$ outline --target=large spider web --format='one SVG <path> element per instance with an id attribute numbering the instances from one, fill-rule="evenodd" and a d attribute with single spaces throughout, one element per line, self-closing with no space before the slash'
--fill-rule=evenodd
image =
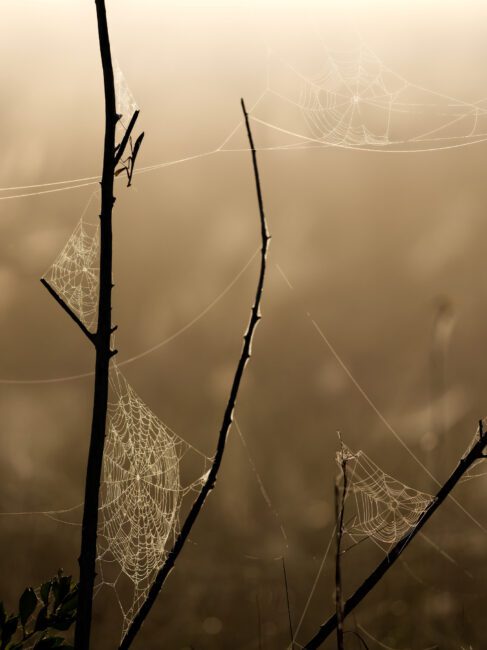
<path id="1" fill-rule="evenodd" d="M 209 470 L 211 460 L 174 433 L 158 419 L 129 384 L 117 366 L 113 365 L 110 371 L 110 385 L 106 436 L 100 497 L 99 543 L 98 550 L 101 581 L 98 585 L 98 590 L 105 584 L 113 587 L 122 611 L 124 634 L 144 600 L 158 570 L 162 565 L 179 529 L 179 513 L 184 496 L 191 491 L 199 491 Z M 55 261 L 44 276 L 57 293 L 76 314 L 89 330 L 96 325 L 99 278 L 99 228 L 86 223 L 82 217 Z M 197 475 L 196 481 L 189 479 L 185 474 Z M 187 457 L 188 461 L 183 468 L 182 460 Z"/>
<path id="2" fill-rule="evenodd" d="M 337 462 L 341 466 L 342 460 L 346 460 L 347 475 L 350 481 L 349 494 L 353 494 L 355 502 L 356 513 L 345 529 L 351 536 L 370 537 L 384 544 L 392 544 L 400 540 L 414 527 L 435 497 L 428 494 L 414 489 L 390 476 L 380 469 L 363 451 L 353 452 L 344 445 L 342 450 L 337 453 Z"/>
<path id="3" fill-rule="evenodd" d="M 88 223 L 81 218 L 65 245 L 52 265 L 43 276 L 57 293 L 80 319 L 89 330 L 93 330 L 97 321 L 99 281 L 99 226 Z"/>
<path id="4" fill-rule="evenodd" d="M 192 491 L 199 491 L 207 475 L 211 461 L 164 425 L 139 397 L 116 366 L 113 366 L 110 378 L 110 396 L 102 478 L 99 532 L 99 562 L 101 579 L 100 588 L 104 583 L 114 587 L 123 615 L 123 633 L 124 635 L 145 598 L 158 570 L 163 564 L 179 529 L 179 514 L 184 496 Z M 188 455 L 192 455 L 193 477 L 196 462 L 197 480 L 185 481 L 182 459 Z"/>
<path id="5" fill-rule="evenodd" d="M 352 50 L 335 52 L 325 48 L 320 73 L 306 76 L 294 66 L 273 54 L 269 56 L 265 101 L 260 101 L 259 111 L 254 112 L 253 119 L 280 136 L 279 143 L 272 148 L 290 149 L 325 146 L 380 151 L 421 151 L 456 147 L 483 141 L 487 138 L 487 110 L 481 102 L 473 103 L 456 99 L 414 84 L 390 69 L 365 45 L 361 44 Z M 287 141 L 283 143 L 282 136 L 287 136 Z"/>

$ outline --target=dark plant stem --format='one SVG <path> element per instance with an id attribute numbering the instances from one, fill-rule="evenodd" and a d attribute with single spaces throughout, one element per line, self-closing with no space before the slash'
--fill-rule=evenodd
<path id="1" fill-rule="evenodd" d="M 342 589 L 341 566 L 341 547 L 344 529 L 345 500 L 347 493 L 348 481 L 346 464 L 347 464 L 342 444 L 340 467 L 341 469 L 342 488 L 340 491 L 340 483 L 338 478 L 335 484 L 335 507 L 336 529 L 336 545 L 335 568 L 335 600 L 337 624 L 336 628 L 337 634 L 337 650 L 344 650 L 344 630 L 343 625 L 344 619 Z"/>
<path id="2" fill-rule="evenodd" d="M 255 298 L 251 313 L 250 320 L 244 338 L 243 348 L 237 366 L 227 404 L 225 409 L 214 458 L 206 480 L 193 504 L 172 548 L 169 552 L 163 565 L 159 570 L 144 602 L 135 616 L 127 632 L 120 645 L 118 650 L 127 650 L 134 640 L 153 605 L 187 540 L 192 528 L 200 513 L 209 494 L 214 488 L 224 453 L 228 435 L 233 419 L 233 414 L 242 378 L 247 362 L 251 355 L 251 348 L 254 331 L 261 317 L 260 308 L 266 270 L 266 263 L 267 253 L 270 237 L 268 233 L 263 203 L 256 153 L 254 145 L 247 112 L 242 98 L 241 104 L 244 115 L 248 138 L 252 155 L 253 167 L 258 201 L 262 243 L 261 254 L 261 262 Z"/>
<path id="3" fill-rule="evenodd" d="M 263 645 L 262 630 L 261 615 L 259 597 L 257 592 L 256 595 L 256 603 L 257 617 L 258 639 L 258 650 L 264 650 Z"/>
<path id="4" fill-rule="evenodd" d="M 292 623 L 292 618 L 290 604 L 288 584 L 286 566 L 285 559 L 283 555 L 282 560 L 283 572 L 285 589 L 287 610 L 288 616 L 288 621 L 290 637 L 290 646 L 291 650 L 294 650 L 295 646 L 294 641 L 294 635 Z"/>
<path id="5" fill-rule="evenodd" d="M 51 295 L 62 308 L 72 319 L 78 326 L 81 330 L 94 345 L 96 345 L 96 338 L 94 334 L 89 330 L 81 320 L 67 304 L 56 292 L 45 278 L 41 278 L 41 282 L 49 292 Z"/>
<path id="6" fill-rule="evenodd" d="M 96 558 L 99 493 L 105 437 L 108 395 L 109 369 L 110 358 L 115 353 L 110 349 L 111 321 L 112 262 L 112 211 L 115 200 L 113 193 L 114 171 L 115 132 L 117 120 L 113 70 L 105 5 L 104 0 L 95 0 L 100 50 L 103 72 L 105 104 L 105 130 L 103 164 L 101 187 L 99 298 L 98 315 L 98 325 L 95 340 L 96 357 L 95 370 L 93 414 L 86 476 L 84 506 L 81 537 L 79 596 L 75 635 L 75 650 L 88 650 L 90 645 L 91 620 Z"/>
<path id="7" fill-rule="evenodd" d="M 381 579 L 394 564 L 402 553 L 420 531 L 430 518 L 443 503 L 463 476 L 476 461 L 487 456 L 483 453 L 487 445 L 487 435 L 483 430 L 482 422 L 480 420 L 478 434 L 479 438 L 470 451 L 461 459 L 453 472 L 438 492 L 413 529 L 394 545 L 385 557 L 345 603 L 343 609 L 343 617 L 349 615 Z M 304 647 L 308 650 L 313 650 L 319 647 L 330 635 L 337 628 L 338 620 L 336 613 L 323 624 L 315 635 Z"/>

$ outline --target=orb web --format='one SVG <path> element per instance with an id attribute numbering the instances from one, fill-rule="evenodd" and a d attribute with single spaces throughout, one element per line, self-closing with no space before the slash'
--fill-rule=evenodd
<path id="1" fill-rule="evenodd" d="M 328 143 L 354 146 L 373 145 L 381 146 L 389 144 L 392 109 L 394 98 L 402 88 L 402 84 L 393 90 L 387 87 L 379 60 L 361 49 L 359 56 L 347 57 L 343 55 L 328 56 L 325 72 L 304 82 L 301 94 L 301 104 L 304 118 L 313 136 Z"/>
<path id="2" fill-rule="evenodd" d="M 306 75 L 271 51 L 268 58 L 266 91 L 258 101 L 259 107 L 252 114 L 253 121 L 264 126 L 280 139 L 270 149 L 301 149 L 332 146 L 341 148 L 380 151 L 430 151 L 473 144 L 487 140 L 487 109 L 483 101 L 471 102 L 458 99 L 417 85 L 387 67 L 374 52 L 363 44 L 348 51 L 331 51 L 323 44 L 324 55 L 320 59 L 320 71 L 316 74 Z"/>
<path id="3" fill-rule="evenodd" d="M 90 224 L 81 219 L 55 261 L 43 276 L 57 293 L 80 319 L 88 329 L 93 330 L 97 323 L 99 279 L 99 226 Z"/>
<path id="4" fill-rule="evenodd" d="M 143 402 L 116 366 L 111 370 L 110 385 L 110 396 L 100 499 L 99 546 L 99 559 L 102 582 L 114 586 L 123 616 L 123 636 L 145 598 L 158 570 L 163 564 L 179 529 L 179 513 L 184 495 L 193 490 L 197 491 L 206 477 L 210 461 L 171 431 Z M 196 456 L 200 469 L 197 480 L 184 484 L 181 469 L 181 461 L 191 451 Z"/>
<path id="5" fill-rule="evenodd" d="M 383 472 L 363 451 L 353 452 L 344 444 L 343 451 L 337 452 L 337 461 L 341 467 L 342 458 L 346 460 L 347 474 L 349 481 L 349 495 L 353 495 L 355 502 L 355 514 L 345 529 L 352 536 L 370 537 L 385 544 L 392 544 L 400 540 L 414 527 L 435 497 L 428 494 L 414 489 Z"/>

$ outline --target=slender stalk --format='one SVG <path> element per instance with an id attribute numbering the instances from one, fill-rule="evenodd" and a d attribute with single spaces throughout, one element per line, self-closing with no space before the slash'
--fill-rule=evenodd
<path id="1" fill-rule="evenodd" d="M 477 460 L 487 457 L 484 453 L 487 443 L 487 434 L 483 432 L 482 421 L 480 421 L 478 433 L 479 438 L 470 451 L 461 459 L 453 472 L 438 492 L 413 529 L 394 545 L 385 557 L 345 603 L 343 609 L 344 618 L 352 612 L 394 564 L 402 553 L 449 495 L 462 477 Z M 319 647 L 330 635 L 336 628 L 338 624 L 337 614 L 333 614 L 320 628 L 313 638 L 304 646 L 306 650 L 313 650 Z"/>
<path id="2" fill-rule="evenodd" d="M 287 610 L 288 616 L 288 621 L 290 637 L 290 646 L 291 650 L 294 650 L 295 646 L 294 641 L 294 635 L 292 623 L 292 618 L 290 604 L 288 584 L 286 566 L 285 559 L 283 555 L 282 560 L 283 572 L 285 589 Z"/>
<path id="3" fill-rule="evenodd" d="M 256 154 L 249 122 L 249 118 L 242 98 L 241 104 L 244 117 L 251 151 L 258 203 L 262 242 L 261 255 L 261 262 L 254 303 L 251 312 L 250 320 L 245 334 L 242 351 L 237 366 L 228 401 L 225 409 L 214 458 L 206 480 L 193 504 L 172 548 L 169 552 L 163 565 L 159 570 L 144 602 L 135 616 L 127 632 L 120 645 L 118 650 L 127 650 L 134 640 L 153 605 L 186 542 L 191 531 L 205 503 L 207 497 L 214 488 L 224 453 L 228 435 L 233 419 L 233 414 L 241 382 L 247 362 L 251 355 L 251 347 L 255 329 L 261 317 L 260 308 L 266 270 L 266 260 L 270 237 L 268 233 L 264 209 Z"/>
<path id="4" fill-rule="evenodd" d="M 342 589 L 341 566 L 341 547 L 344 530 L 345 499 L 347 494 L 348 480 L 346 467 L 347 461 L 344 455 L 342 444 L 340 466 L 341 468 L 342 490 L 340 491 L 339 477 L 335 484 L 336 547 L 335 566 L 335 602 L 337 622 L 337 650 L 344 650 L 344 630 L 343 625 L 344 619 Z"/>
<path id="5" fill-rule="evenodd" d="M 108 395 L 109 369 L 110 358 L 115 353 L 110 350 L 111 318 L 112 262 L 112 211 L 115 200 L 113 193 L 114 173 L 115 130 L 117 121 L 114 79 L 105 4 L 104 0 L 95 0 L 100 50 L 103 72 L 105 104 L 105 130 L 103 164 L 101 187 L 99 298 L 98 313 L 98 323 L 95 341 L 96 354 L 93 409 L 91 433 L 88 457 L 81 539 L 79 592 L 79 596 L 75 635 L 75 650 L 88 650 L 90 645 L 93 594 L 95 575 L 99 497 L 99 493 L 105 437 Z"/>

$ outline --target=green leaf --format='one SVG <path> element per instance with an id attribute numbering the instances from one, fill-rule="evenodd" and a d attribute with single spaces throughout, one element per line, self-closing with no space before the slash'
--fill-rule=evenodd
<path id="1" fill-rule="evenodd" d="M 56 636 L 54 637 L 45 637 L 39 640 L 34 646 L 34 650 L 49 650 L 52 648 L 65 647 L 61 645 L 65 642 L 63 637 Z"/>
<path id="2" fill-rule="evenodd" d="M 52 584 L 52 580 L 48 580 L 50 581 L 43 583 L 40 589 L 40 592 L 41 598 L 45 605 L 47 605 L 48 604 L 49 596 L 51 589 Z"/>
<path id="3" fill-rule="evenodd" d="M 54 596 L 54 605 L 53 609 L 56 610 L 67 594 L 69 593 L 71 585 L 71 576 L 66 576 L 58 575 L 58 578 L 54 580 L 52 585 L 52 589 Z"/>
<path id="4" fill-rule="evenodd" d="M 19 609 L 20 621 L 24 628 L 28 620 L 35 610 L 37 605 L 38 601 L 37 597 L 33 589 L 30 587 L 26 588 L 19 600 Z"/>
<path id="5" fill-rule="evenodd" d="M 47 605 L 44 605 L 40 610 L 37 616 L 35 627 L 35 632 L 45 630 L 48 626 Z"/>
<path id="6" fill-rule="evenodd" d="M 56 630 L 61 631 L 65 631 L 69 629 L 75 620 L 75 614 L 68 614 L 63 616 L 57 615 L 53 617 L 49 621 L 49 627 Z"/>
<path id="7" fill-rule="evenodd" d="M 13 616 L 6 620 L 3 626 L 1 639 L 2 641 L 2 648 L 5 648 L 15 633 L 17 629 L 18 621 L 18 616 Z"/>
<path id="8" fill-rule="evenodd" d="M 62 615 L 76 611 L 78 603 L 78 588 L 76 584 L 72 591 L 68 593 L 62 602 L 59 608 L 58 613 Z"/>
<path id="9" fill-rule="evenodd" d="M 62 602 L 69 593 L 71 588 L 71 576 L 63 576 L 59 578 L 59 602 Z"/>

